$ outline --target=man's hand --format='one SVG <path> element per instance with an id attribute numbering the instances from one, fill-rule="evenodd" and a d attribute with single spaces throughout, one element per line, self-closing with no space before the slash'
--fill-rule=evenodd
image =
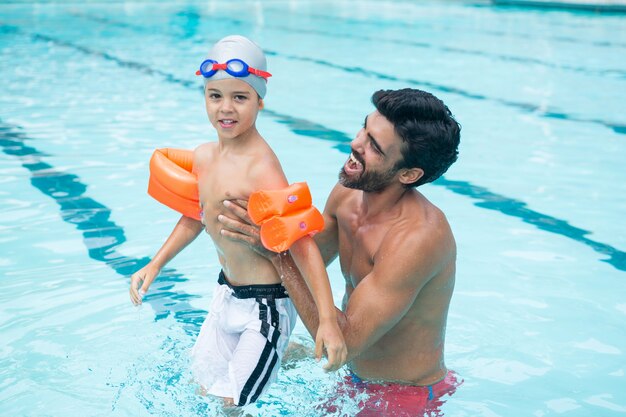
<path id="1" fill-rule="evenodd" d="M 316 339 L 315 354 L 316 360 L 320 361 L 324 348 L 326 351 L 328 361 L 323 367 L 324 370 L 328 372 L 338 370 L 346 362 L 347 356 L 347 348 L 341 331 L 336 320 L 324 320 L 320 322 L 316 335 Z"/>
<path id="2" fill-rule="evenodd" d="M 141 305 L 143 297 L 148 290 L 150 285 L 154 280 L 160 271 L 155 269 L 149 264 L 148 264 L 132 275 L 129 293 L 130 293 L 131 302 L 135 305 Z"/>
<path id="3" fill-rule="evenodd" d="M 254 224 L 248 215 L 247 210 L 248 201 L 244 200 L 224 200 L 223 203 L 230 215 L 219 215 L 218 220 L 224 227 L 220 230 L 221 235 L 231 240 L 239 242 L 248 246 L 253 250 L 265 258 L 270 259 L 277 254 L 266 249 L 261 243 L 259 231 L 260 227 Z"/>

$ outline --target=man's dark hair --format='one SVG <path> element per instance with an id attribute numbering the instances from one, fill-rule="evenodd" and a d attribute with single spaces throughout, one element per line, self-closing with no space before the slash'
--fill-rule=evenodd
<path id="1" fill-rule="evenodd" d="M 395 131 L 404 143 L 402 150 L 403 159 L 398 163 L 397 168 L 421 168 L 425 174 L 417 181 L 406 186 L 414 187 L 437 180 L 457 160 L 461 126 L 454 118 L 446 105 L 432 94 L 420 90 L 407 88 L 399 90 L 379 90 L 372 95 L 372 102 L 378 111 L 382 115 L 394 125 Z"/>

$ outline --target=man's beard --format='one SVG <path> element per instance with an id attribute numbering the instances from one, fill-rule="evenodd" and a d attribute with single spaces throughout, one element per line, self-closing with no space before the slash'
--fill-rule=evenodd
<path id="1" fill-rule="evenodd" d="M 360 190 L 367 192 L 380 192 L 389 186 L 394 178 L 397 172 L 396 168 L 381 172 L 373 171 L 368 172 L 364 171 L 358 178 L 351 178 L 347 176 L 343 167 L 341 168 L 339 175 L 339 183 L 348 188 Z"/>

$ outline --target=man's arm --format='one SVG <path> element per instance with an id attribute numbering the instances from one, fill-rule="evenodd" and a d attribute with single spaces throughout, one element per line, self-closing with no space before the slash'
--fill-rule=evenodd
<path id="1" fill-rule="evenodd" d="M 440 269 L 450 251 L 442 245 L 441 238 L 432 234 L 416 233 L 409 225 L 405 227 L 391 231 L 381 244 L 372 271 L 354 287 L 350 283 L 346 283 L 347 296 L 344 300 L 344 312 L 337 310 L 337 319 L 348 347 L 348 361 L 357 356 L 377 341 L 402 319 L 410 308 L 422 288 Z M 265 256 L 269 258 L 280 273 L 285 287 L 308 331 L 315 337 L 319 321 L 314 300 L 295 263 L 289 253 L 271 254 L 266 251 Z M 252 247 L 260 247 L 257 227 L 222 217 L 221 221 L 229 230 L 222 230 L 224 235 L 239 241 L 243 241 Z"/>
<path id="2" fill-rule="evenodd" d="M 430 237 L 400 230 L 390 230 L 377 252 L 372 270 L 364 277 L 355 286 L 345 306 L 344 315 L 345 322 L 342 328 L 349 352 L 349 360 L 359 355 L 377 342 L 404 318 L 414 303 L 421 290 L 441 268 L 440 256 L 434 253 L 436 246 L 427 241 Z"/>
<path id="3" fill-rule="evenodd" d="M 290 253 L 288 252 L 283 252 L 270 258 L 275 268 L 280 274 L 282 282 L 301 319 L 311 336 L 315 339 L 319 323 L 319 318 L 317 306 L 311 292 Z M 343 333 L 340 317 L 343 313 L 338 309 L 336 309 L 337 320 Z"/>
<path id="4" fill-rule="evenodd" d="M 371 272 L 354 287 L 347 283 L 346 290 L 352 293 L 344 299 L 344 311 L 338 311 L 337 318 L 348 348 L 348 361 L 358 356 L 375 343 L 404 317 L 414 302 L 419 292 L 435 273 L 437 265 L 429 260 L 415 240 L 421 240 L 395 234 L 393 241 L 384 242 L 379 251 L 379 255 Z M 294 263 L 289 259 L 289 255 L 283 255 L 273 264 L 283 268 L 282 281 L 302 319 L 310 333 L 314 336 L 317 322 L 316 312 L 313 301 Z"/>

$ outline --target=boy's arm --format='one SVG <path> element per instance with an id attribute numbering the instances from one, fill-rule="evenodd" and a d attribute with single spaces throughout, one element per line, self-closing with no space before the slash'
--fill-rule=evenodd
<path id="1" fill-rule="evenodd" d="M 146 293 L 149 287 L 164 266 L 199 235 L 204 228 L 203 224 L 199 221 L 182 215 L 175 227 L 166 241 L 148 264 L 132 275 L 131 280 L 130 293 L 131 301 L 136 305 L 141 304 L 142 300 L 142 295 Z M 199 172 L 199 169 L 210 164 L 213 150 L 216 145 L 209 143 L 200 145 L 194 150 L 193 155 L 192 172 L 197 176 Z"/>
<path id="2" fill-rule="evenodd" d="M 289 286 L 285 285 L 289 295 L 297 309 L 298 313 L 309 333 L 315 338 L 319 324 L 318 310 L 311 292 L 289 252 L 275 253 L 264 248 L 261 243 L 259 235 L 259 227 L 255 225 L 249 217 L 246 210 L 247 201 L 239 200 L 233 201 L 227 200 L 223 203 L 232 216 L 220 215 L 217 220 L 224 226 L 220 232 L 223 236 L 235 241 L 244 243 L 257 252 L 271 261 L 284 283 L 288 282 Z M 321 233 L 325 233 L 329 223 L 325 223 L 325 230 L 314 237 L 318 238 Z"/>
<path id="3" fill-rule="evenodd" d="M 267 252 L 262 254 L 269 259 L 280 274 L 282 279 L 287 279 L 291 286 L 288 290 L 289 294 L 292 299 L 305 326 L 311 335 L 316 338 L 319 322 L 318 309 L 310 288 L 306 284 L 299 269 L 291 255 L 294 251 L 278 254 Z M 314 235 L 314 240 L 318 247 L 325 265 L 328 266 L 338 255 L 338 229 L 336 217 L 336 209 L 339 199 L 339 190 L 337 185 L 330 195 L 324 208 L 324 230 Z M 231 229 L 224 233 L 234 239 L 246 240 L 249 245 L 253 246 L 259 242 L 258 231 L 252 226 L 248 226 L 226 219 L 221 222 Z M 233 205 L 227 205 L 232 213 L 244 221 L 251 223 L 243 211 Z M 336 317 L 341 311 L 335 308 L 333 303 Z M 289 279 L 295 275 L 299 279 Z"/>
<path id="4" fill-rule="evenodd" d="M 329 370 L 337 369 L 345 360 L 346 351 L 342 336 L 336 322 L 337 310 L 334 305 L 332 293 L 325 266 L 335 259 L 338 253 L 337 221 L 335 217 L 333 192 L 327 203 L 323 214 L 325 222 L 324 230 L 315 235 L 315 243 L 309 236 L 293 244 L 290 252 L 278 254 L 265 250 L 260 243 L 258 227 L 253 225 L 246 211 L 247 202 L 241 200 L 223 202 L 233 217 L 219 216 L 218 219 L 225 227 L 221 232 L 223 236 L 248 244 L 251 248 L 272 261 L 273 265 L 282 277 L 297 275 L 299 279 L 287 289 L 308 331 L 316 340 L 316 356 L 321 358 L 322 338 L 333 345 L 326 345 L 329 361 L 325 368 Z M 303 277 L 314 277 L 305 280 Z M 297 265 L 294 258 L 298 260 Z"/>
<path id="5" fill-rule="evenodd" d="M 279 254 L 275 254 L 269 258 L 276 269 L 280 272 L 281 280 L 298 312 L 301 319 L 307 329 L 315 340 L 317 337 L 317 332 L 320 322 L 318 309 L 311 290 L 308 286 L 290 252 L 284 252 Z M 335 316 L 339 324 L 341 324 L 342 311 L 333 306 L 335 310 Z"/>
<path id="6" fill-rule="evenodd" d="M 302 274 L 314 299 L 314 304 L 317 308 L 318 326 L 316 327 L 315 338 L 316 344 L 315 355 L 318 360 L 322 357 L 323 349 L 326 349 L 328 361 L 324 368 L 327 372 L 339 369 L 346 361 L 347 351 L 343 335 L 337 324 L 337 316 L 330 285 L 324 262 L 317 246 L 311 237 L 305 236 L 294 243 L 290 250 L 295 264 Z M 280 274 L 281 269 L 277 269 Z"/>
<path id="7" fill-rule="evenodd" d="M 199 235 L 203 228 L 202 222 L 182 215 L 179 221 L 166 241 L 149 263 L 131 276 L 130 295 L 131 301 L 136 305 L 141 304 L 142 300 L 142 294 L 147 292 L 151 284 L 164 266 Z"/>
<path id="8" fill-rule="evenodd" d="M 154 268 L 160 270 L 172 259 L 189 244 L 197 238 L 204 228 L 203 224 L 199 221 L 182 215 L 169 237 L 150 262 Z"/>
<path id="9" fill-rule="evenodd" d="M 306 236 L 293 243 L 289 251 L 291 254 L 296 266 L 303 276 L 313 296 L 319 311 L 319 317 L 320 321 L 329 320 L 336 320 L 336 313 L 329 280 L 323 259 L 317 246 L 311 237 Z M 280 269 L 277 270 L 280 274 Z"/>
<path id="10" fill-rule="evenodd" d="M 315 340 L 316 344 L 315 355 L 318 360 L 322 357 L 323 349 L 326 349 L 328 361 L 324 368 L 327 372 L 339 369 L 345 362 L 347 351 L 343 336 L 337 324 L 335 308 L 330 284 L 326 270 L 326 265 L 318 247 L 311 237 L 305 236 L 292 244 L 290 251 L 297 267 L 301 271 L 305 281 L 314 299 L 314 304 L 317 308 L 318 324 L 315 328 Z M 256 171 L 253 177 L 258 179 L 255 185 L 259 189 L 275 189 L 286 187 L 288 183 L 282 169 L 275 169 L 270 158 L 268 166 L 257 164 L 252 168 Z M 332 259 L 337 256 L 328 253 L 326 259 Z M 276 269 L 281 274 L 280 269 Z"/>

